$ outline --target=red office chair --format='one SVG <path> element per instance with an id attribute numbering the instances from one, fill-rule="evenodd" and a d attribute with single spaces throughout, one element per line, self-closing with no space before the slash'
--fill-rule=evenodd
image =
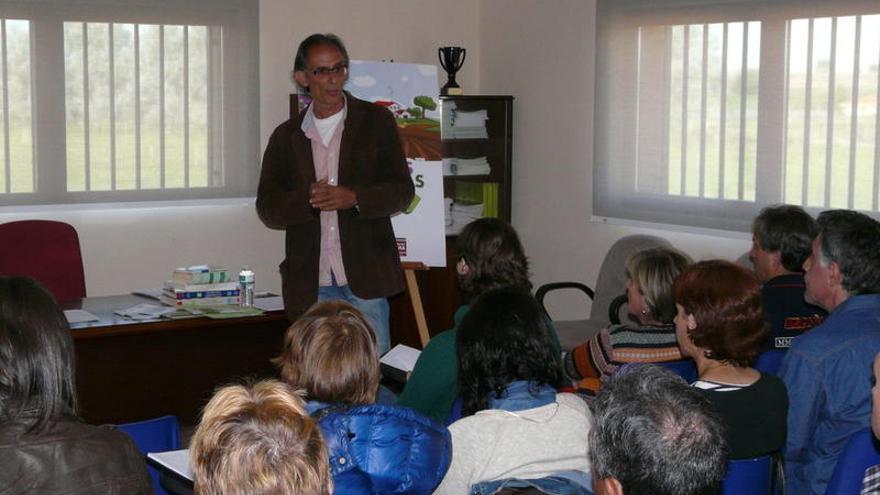
<path id="1" fill-rule="evenodd" d="M 83 266 L 78 236 L 75 229 L 67 223 L 44 220 L 25 220 L 0 224 L 0 274 L 7 275 L 27 276 L 40 282 L 60 301 L 82 298 L 86 296 Z"/>

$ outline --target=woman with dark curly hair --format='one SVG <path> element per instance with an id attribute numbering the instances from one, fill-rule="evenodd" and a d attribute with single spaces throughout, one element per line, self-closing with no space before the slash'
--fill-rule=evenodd
<path id="1" fill-rule="evenodd" d="M 786 422 L 788 406 L 788 396 L 783 382 L 774 375 L 764 374 L 750 367 L 760 352 L 767 335 L 766 323 L 763 317 L 760 284 L 753 273 L 733 263 L 720 260 L 698 262 L 682 273 L 674 282 L 673 293 L 678 311 L 675 320 L 678 341 L 683 354 L 690 356 L 695 360 L 699 377 L 692 385 L 705 393 L 725 421 L 731 458 L 752 458 L 775 452 L 783 446 L 786 438 Z"/>
<path id="2" fill-rule="evenodd" d="M 529 292 L 516 288 L 502 288 L 488 291 L 479 297 L 458 328 L 457 337 L 458 364 L 463 417 L 449 426 L 453 447 L 452 464 L 435 495 L 458 495 L 470 493 L 495 493 L 503 487 L 535 487 L 546 493 L 580 493 L 589 486 L 588 435 L 591 425 L 591 414 L 585 402 L 573 394 L 556 392 L 556 388 L 564 383 L 559 354 L 552 349 L 549 329 L 541 309 Z M 561 485 L 575 490 L 547 489 Z"/>
<path id="3" fill-rule="evenodd" d="M 493 218 L 482 218 L 470 223 L 463 229 L 458 238 L 458 250 L 460 257 L 456 267 L 460 287 L 467 301 L 473 301 L 486 291 L 502 287 L 514 287 L 526 292 L 532 289 L 528 277 L 528 261 L 517 233 L 507 222 Z M 455 347 L 456 329 L 471 307 L 466 303 L 455 312 L 453 329 L 435 335 L 421 353 L 414 369 L 398 401 L 398 405 L 409 407 L 441 422 L 449 421 L 453 406 L 458 394 L 457 369 L 457 357 Z M 558 337 L 551 324 L 550 329 L 551 344 L 556 353 L 561 352 Z"/>

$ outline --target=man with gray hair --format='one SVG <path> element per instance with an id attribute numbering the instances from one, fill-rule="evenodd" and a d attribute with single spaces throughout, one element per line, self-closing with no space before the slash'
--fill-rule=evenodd
<path id="1" fill-rule="evenodd" d="M 784 453 L 787 479 L 791 493 L 808 495 L 824 493 L 840 453 L 851 434 L 870 425 L 873 356 L 880 352 L 880 223 L 861 213 L 845 210 L 828 210 L 818 216 L 819 234 L 812 244 L 811 254 L 804 264 L 807 302 L 818 305 L 828 311 L 829 315 L 822 324 L 796 339 L 782 362 L 779 373 L 788 388 L 789 398 L 788 435 Z"/>
<path id="2" fill-rule="evenodd" d="M 821 308 L 807 303 L 804 299 L 805 288 L 803 266 L 811 251 L 811 245 L 818 233 L 818 224 L 802 207 L 793 205 L 772 205 L 763 209 L 753 222 L 753 243 L 749 255 L 756 275 L 762 284 L 762 298 L 764 315 L 769 327 L 769 343 L 773 349 L 787 350 L 794 339 L 822 322 L 826 314 Z"/>
<path id="3" fill-rule="evenodd" d="M 595 493 L 599 495 L 712 495 L 717 493 L 726 469 L 727 454 L 723 424 L 704 395 L 684 382 L 681 378 L 661 367 L 626 365 L 620 369 L 602 389 L 593 404 L 594 424 L 589 436 L 590 457 L 593 470 Z"/>

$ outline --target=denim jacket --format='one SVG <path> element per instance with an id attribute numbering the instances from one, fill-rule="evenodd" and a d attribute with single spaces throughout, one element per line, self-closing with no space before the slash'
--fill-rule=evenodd
<path id="1" fill-rule="evenodd" d="M 851 296 L 834 310 L 821 325 L 797 338 L 781 364 L 779 375 L 787 386 L 790 400 L 788 423 L 788 435 L 785 448 L 786 476 L 790 493 L 802 495 L 823 494 L 834 469 L 839 454 L 852 433 L 869 426 L 871 409 L 872 363 L 875 356 L 880 350 L 880 294 Z"/>
<path id="2" fill-rule="evenodd" d="M 493 495 L 506 488 L 536 488 L 544 493 L 552 495 L 592 495 L 592 491 L 587 488 L 592 485 L 590 475 L 577 471 L 560 471 L 553 476 L 536 479 L 525 479 L 511 478 L 477 483 L 471 486 L 470 495 Z M 494 397 L 489 400 L 489 409 L 499 409 L 513 412 L 536 408 L 555 402 L 556 398 L 556 390 L 548 385 L 538 385 L 525 381 L 516 381 L 509 384 L 501 397 Z"/>
<path id="3" fill-rule="evenodd" d="M 592 491 L 588 488 L 592 483 L 589 475 L 576 471 L 566 471 L 550 477 L 535 479 L 506 479 L 476 483 L 471 488 L 470 495 L 494 495 L 504 489 L 509 488 L 537 488 L 540 492 L 550 495 L 593 495 Z"/>
<path id="4" fill-rule="evenodd" d="M 544 406 L 555 402 L 556 398 L 556 391 L 553 387 L 546 385 L 540 385 L 526 381 L 514 381 L 508 385 L 503 395 L 499 397 L 491 397 L 489 401 L 489 409 L 497 409 L 515 412 Z"/>

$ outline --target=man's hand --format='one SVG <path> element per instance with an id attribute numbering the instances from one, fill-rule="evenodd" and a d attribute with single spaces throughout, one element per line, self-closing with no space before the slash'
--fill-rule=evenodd
<path id="1" fill-rule="evenodd" d="M 336 186 L 328 184 L 326 178 L 313 184 L 310 188 L 310 195 L 309 202 L 312 207 L 320 209 L 322 211 L 332 211 L 346 209 L 354 207 L 357 203 L 357 198 L 355 192 L 349 188 L 342 186 Z"/>

